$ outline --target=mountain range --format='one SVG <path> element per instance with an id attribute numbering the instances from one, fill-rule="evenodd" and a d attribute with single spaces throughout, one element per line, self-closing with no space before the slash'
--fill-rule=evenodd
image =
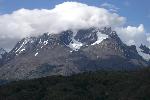
<path id="1" fill-rule="evenodd" d="M 60 34 L 55 34 L 45 33 L 39 36 L 35 37 L 30 37 L 24 38 L 18 42 L 15 46 L 10 52 L 6 52 L 4 49 L 0 49 L 0 80 L 8 80 L 29 79 L 36 78 L 54 75 L 61 75 L 66 76 L 74 74 L 81 73 L 89 71 L 106 70 L 126 70 L 131 71 L 140 69 L 149 66 L 150 49 L 144 45 L 137 47 L 135 45 L 129 46 L 122 42 L 122 41 L 119 37 L 116 32 L 111 29 L 111 27 L 97 28 L 93 27 L 88 29 L 81 29 L 77 31 L 68 30 L 58 33 Z"/>

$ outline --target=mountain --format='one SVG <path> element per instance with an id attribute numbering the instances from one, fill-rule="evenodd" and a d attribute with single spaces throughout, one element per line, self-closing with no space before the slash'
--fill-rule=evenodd
<path id="1" fill-rule="evenodd" d="M 0 68 L 0 79 L 16 80 L 17 79 L 27 79 L 43 77 L 53 75 L 62 75 L 66 76 L 78 73 L 80 73 L 88 71 L 94 71 L 103 69 L 104 70 L 137 70 L 142 68 L 148 66 L 148 64 L 139 53 L 134 45 L 132 46 L 128 46 L 122 42 L 115 31 L 114 30 L 113 32 L 111 28 L 106 27 L 102 29 L 96 28 L 82 29 L 75 32 L 71 30 L 64 31 L 59 33 L 60 34 L 54 34 L 44 33 L 43 35 L 36 37 L 31 37 L 25 38 L 18 42 L 14 48 L 3 58 L 4 63 Z"/>

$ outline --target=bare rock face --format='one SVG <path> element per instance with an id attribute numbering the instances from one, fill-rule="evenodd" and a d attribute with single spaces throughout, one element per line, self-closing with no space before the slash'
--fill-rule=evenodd
<path id="1" fill-rule="evenodd" d="M 141 44 L 140 46 L 140 50 L 141 49 L 143 53 L 148 54 L 150 54 L 150 49 L 146 46 Z"/>
<path id="2" fill-rule="evenodd" d="M 55 75 L 70 75 L 87 71 L 94 71 L 103 69 L 104 70 L 136 70 L 141 68 L 147 66 L 147 63 L 138 53 L 135 46 L 128 46 L 121 41 L 116 32 L 111 30 L 111 28 L 106 28 L 102 29 L 94 28 L 86 29 L 82 29 L 75 33 L 74 32 L 70 30 L 64 31 L 59 34 L 51 34 L 45 33 L 42 35 L 37 37 L 33 37 L 25 38 L 18 42 L 14 48 L 3 58 L 4 64 L 0 68 L 0 79 L 6 79 L 10 80 L 23 79 L 37 78 L 46 76 Z"/>
<path id="3" fill-rule="evenodd" d="M 96 42 L 98 38 L 97 33 L 99 31 L 93 28 L 91 28 L 89 29 L 85 30 L 87 29 L 81 30 L 80 30 L 77 32 L 75 37 L 74 38 L 78 41 L 84 44 L 85 45 L 89 45 L 95 42 L 95 40 Z"/>
<path id="4" fill-rule="evenodd" d="M 3 64 L 3 59 L 7 53 L 6 50 L 5 50 L 2 48 L 0 48 L 0 68 Z"/>
<path id="5" fill-rule="evenodd" d="M 3 48 L 0 48 L 0 60 L 4 54 L 7 53 Z"/>

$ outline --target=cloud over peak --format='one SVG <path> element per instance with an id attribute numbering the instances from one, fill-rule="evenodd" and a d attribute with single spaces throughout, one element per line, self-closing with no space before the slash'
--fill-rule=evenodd
<path id="1" fill-rule="evenodd" d="M 57 33 L 61 31 L 69 29 L 76 30 L 83 28 L 95 27 L 99 27 L 110 26 L 114 27 L 122 25 L 125 21 L 125 18 L 120 16 L 119 15 L 115 13 L 111 13 L 107 10 L 103 8 L 100 8 L 92 6 L 88 6 L 88 5 L 76 2 L 64 2 L 64 3 L 56 5 L 55 8 L 51 9 L 36 9 L 32 10 L 26 9 L 22 9 L 15 11 L 14 12 L 10 14 L 0 15 L 0 32 L 1 38 L 0 36 L 0 41 L 4 40 L 6 41 L 10 40 L 14 41 L 13 43 L 24 37 L 31 36 L 35 36 L 44 33 L 44 32 Z M 7 42 L 3 44 L 4 48 L 8 48 L 13 44 L 8 44 L 8 42 Z M 2 46 L 0 43 L 0 47 Z M 6 47 L 4 46 L 5 44 L 6 46 Z"/>
<path id="2" fill-rule="evenodd" d="M 134 42 L 136 40 L 140 37 L 144 37 L 144 39 L 146 38 L 144 34 L 144 27 L 142 24 L 138 27 L 129 26 L 127 27 L 123 27 L 125 22 L 126 22 L 126 18 L 110 11 L 106 9 L 93 6 L 91 6 L 77 2 L 64 2 L 64 3 L 56 5 L 55 8 L 51 9 L 35 9 L 31 10 L 22 8 L 9 14 L 0 15 L 0 47 L 4 47 L 4 48 L 8 49 L 12 48 L 17 41 L 24 37 L 32 36 L 36 36 L 41 34 L 45 32 L 54 33 L 56 34 L 62 31 L 70 29 L 72 30 L 85 29 L 83 28 L 97 27 L 101 28 L 107 26 L 109 26 L 115 29 L 119 32 L 119 35 L 126 43 L 130 41 L 130 42 Z"/>
<path id="3" fill-rule="evenodd" d="M 124 42 L 128 45 L 135 45 L 140 46 L 142 44 L 149 45 L 149 42 L 147 41 L 147 37 L 145 33 L 144 25 L 142 24 L 140 24 L 140 25 L 136 27 L 134 26 L 120 27 L 116 28 L 116 30 L 118 33 L 118 34 Z"/>

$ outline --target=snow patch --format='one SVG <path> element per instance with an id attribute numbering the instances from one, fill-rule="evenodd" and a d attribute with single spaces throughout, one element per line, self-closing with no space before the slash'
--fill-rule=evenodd
<path id="1" fill-rule="evenodd" d="M 45 46 L 46 45 L 48 44 L 48 40 L 47 40 L 43 42 Z"/>
<path id="2" fill-rule="evenodd" d="M 19 53 L 19 54 L 23 52 L 24 50 L 25 52 L 25 49 L 21 49 Z"/>
<path id="3" fill-rule="evenodd" d="M 23 51 L 24 51 L 25 47 L 24 47 L 31 39 L 30 38 L 26 38 L 19 48 L 14 52 L 18 53 L 19 51 L 19 53 Z"/>
<path id="4" fill-rule="evenodd" d="M 42 42 L 40 38 L 39 44 L 42 44 Z"/>
<path id="5" fill-rule="evenodd" d="M 82 48 L 83 44 L 82 43 L 77 41 L 73 38 L 71 44 L 70 42 L 69 46 L 72 50 L 77 51 L 80 49 L 81 46 Z"/>
<path id="6" fill-rule="evenodd" d="M 35 55 L 36 57 L 38 55 L 38 51 Z"/>
<path id="7" fill-rule="evenodd" d="M 142 53 L 143 50 L 139 48 L 137 48 L 138 54 L 141 56 L 143 56 L 141 57 L 147 61 L 149 61 L 150 59 L 150 55 L 143 52 Z"/>
<path id="8" fill-rule="evenodd" d="M 105 39 L 108 38 L 108 35 L 104 34 L 100 33 L 102 32 L 97 32 L 98 39 L 97 40 L 97 41 L 90 45 L 94 45 L 99 44 Z"/>

